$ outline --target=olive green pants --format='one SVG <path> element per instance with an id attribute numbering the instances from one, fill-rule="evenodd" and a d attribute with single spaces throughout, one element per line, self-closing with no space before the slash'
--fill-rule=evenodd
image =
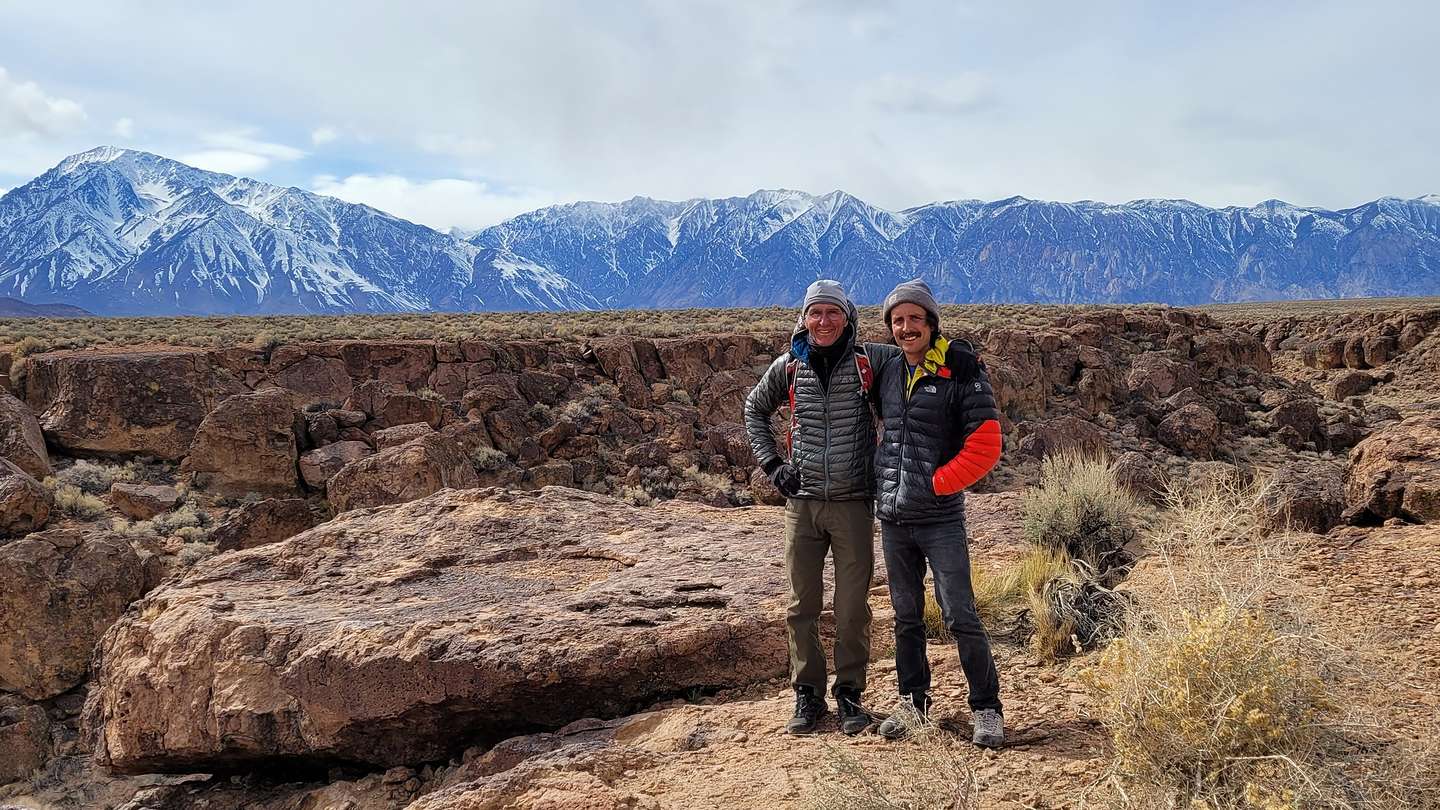
<path id="1" fill-rule="evenodd" d="M 791 498 L 786 507 L 785 557 L 790 586 L 790 601 L 787 613 L 791 681 L 794 686 L 808 686 L 823 696 L 827 683 L 826 659 L 819 632 L 819 619 L 824 602 L 824 571 L 827 552 L 834 559 L 835 687 L 864 691 L 870 651 L 871 612 L 868 597 L 874 570 L 873 525 L 870 500 L 830 501 Z"/>

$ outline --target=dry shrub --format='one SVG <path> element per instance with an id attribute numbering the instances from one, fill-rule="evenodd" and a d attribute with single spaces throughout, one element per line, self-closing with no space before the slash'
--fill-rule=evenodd
<path id="1" fill-rule="evenodd" d="M 55 505 L 63 513 L 81 519 L 92 519 L 105 513 L 107 508 L 105 503 L 99 498 L 86 492 L 74 485 L 61 482 L 54 477 L 46 477 L 42 483 L 50 492 Z"/>
<path id="2" fill-rule="evenodd" d="M 1066 552 L 1070 557 L 1085 562 L 1103 576 L 1114 570 L 1124 570 L 1134 560 L 1128 547 L 1137 538 L 1137 527 L 1143 508 L 1135 496 L 1119 483 L 1104 460 L 1073 453 L 1064 453 L 1047 457 L 1042 464 L 1040 485 L 1028 491 L 1023 501 L 1024 531 L 1026 538 L 1037 546 Z"/>
<path id="3" fill-rule="evenodd" d="M 1168 511 L 1153 529 L 1154 564 L 1165 591 L 1133 614 L 1126 637 L 1113 642 L 1082 677 L 1097 697 L 1097 715 L 1113 736 L 1115 785 L 1126 806 L 1217 808 L 1386 808 L 1437 807 L 1435 766 L 1422 759 L 1434 744 L 1405 740 L 1384 729 L 1381 713 L 1366 708 L 1371 686 L 1383 680 L 1375 673 L 1356 671 L 1355 656 L 1345 656 L 1306 620 L 1298 599 L 1276 600 L 1283 587 L 1276 562 L 1287 553 L 1283 538 L 1267 538 L 1252 516 L 1258 488 L 1219 481 L 1208 486 L 1171 491 Z M 1356 716 L 1376 718 L 1367 726 L 1354 723 Z"/>
<path id="4" fill-rule="evenodd" d="M 138 464 L 133 462 L 122 465 L 110 465 L 88 460 L 82 459 L 76 461 L 70 466 L 57 472 L 55 476 L 59 483 L 72 486 L 92 495 L 100 495 L 108 493 L 112 484 L 118 481 L 126 482 L 135 481 L 139 477 Z"/>
<path id="5" fill-rule="evenodd" d="M 1042 661 L 1053 662 L 1065 657 L 1094 649 L 1123 633 L 1132 602 L 1126 594 L 1107 588 L 1100 584 L 1088 566 L 1077 560 L 1056 574 L 1038 583 L 1037 587 L 1026 592 L 1032 634 L 1030 641 L 1032 649 Z"/>
<path id="6" fill-rule="evenodd" d="M 480 446 L 470 453 L 470 460 L 473 467 L 479 473 L 493 472 L 500 469 L 510 463 L 508 455 L 501 450 L 491 447 Z"/>
<path id="7" fill-rule="evenodd" d="M 904 742 L 880 747 L 866 747 L 864 759 L 855 755 L 849 746 L 827 745 L 809 806 L 818 810 L 970 810 L 980 807 L 979 785 L 963 752 L 969 743 L 959 743 L 934 725 L 927 723 L 912 729 Z"/>

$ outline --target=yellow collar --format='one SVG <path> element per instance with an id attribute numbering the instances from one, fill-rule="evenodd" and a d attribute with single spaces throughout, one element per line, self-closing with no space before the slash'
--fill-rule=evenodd
<path id="1" fill-rule="evenodd" d="M 913 390 L 915 385 L 920 379 L 929 374 L 938 374 L 940 369 L 945 366 L 945 359 L 949 344 L 948 339 L 942 336 L 938 338 L 927 351 L 920 364 L 910 370 L 906 390 L 907 399 Z"/>

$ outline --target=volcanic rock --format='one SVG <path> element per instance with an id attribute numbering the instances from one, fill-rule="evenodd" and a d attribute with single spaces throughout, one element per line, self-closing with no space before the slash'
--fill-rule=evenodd
<path id="1" fill-rule="evenodd" d="M 1211 456 L 1220 436 L 1220 421 L 1213 411 L 1204 405 L 1193 403 L 1183 407 L 1166 417 L 1157 428 L 1156 437 L 1160 442 L 1175 451 L 1195 458 L 1207 458 Z"/>
<path id="2" fill-rule="evenodd" d="M 429 424 L 422 422 L 394 426 L 377 431 L 371 435 L 377 449 L 381 450 L 391 447 L 400 445 L 434 432 L 433 428 Z"/>
<path id="3" fill-rule="evenodd" d="M 0 392 L 0 457 L 11 462 L 36 479 L 41 479 L 53 473 L 39 421 L 24 403 L 7 393 Z"/>
<path id="4" fill-rule="evenodd" d="M 1261 500 L 1261 509 L 1265 524 L 1272 528 L 1324 533 L 1340 523 L 1345 504 L 1344 470 L 1335 464 L 1316 460 L 1295 459 L 1279 467 L 1263 492 Z"/>
<path id="5" fill-rule="evenodd" d="M 1042 422 L 1025 422 L 1017 427 L 1021 436 L 1018 447 L 1020 454 L 1042 458 L 1046 456 L 1072 451 L 1091 456 L 1097 456 L 1104 453 L 1107 446 L 1106 431 L 1089 421 L 1071 416 L 1064 416 Z"/>
<path id="6" fill-rule="evenodd" d="M 47 762 L 50 751 L 50 723 L 48 715 L 42 706 L 20 701 L 0 694 L 0 754 L 0 786 L 24 778 Z"/>
<path id="7" fill-rule="evenodd" d="M 23 535 L 43 527 L 49 518 L 52 507 L 52 497 L 41 484 L 14 464 L 0 458 L 0 543 L 4 542 L 5 538 Z"/>
<path id="8" fill-rule="evenodd" d="M 1345 481 L 1347 507 L 1345 518 L 1352 523 L 1376 523 L 1395 517 L 1425 523 L 1440 521 L 1440 414 L 1429 413 L 1414 416 L 1381 428 L 1355 446 L 1350 455 Z"/>
<path id="9" fill-rule="evenodd" d="M 35 533 L 0 547 L 0 689 L 16 692 L 35 701 L 63 693 L 83 681 L 89 669 L 91 653 L 96 641 L 133 600 L 142 595 L 144 574 L 138 555 L 122 537 L 88 528 L 59 528 Z"/>
<path id="10" fill-rule="evenodd" d="M 339 441 L 306 453 L 300 457 L 298 463 L 299 471 L 307 486 L 316 489 L 324 489 L 328 481 L 344 467 L 348 464 L 373 454 L 375 452 L 366 441 Z"/>
<path id="11" fill-rule="evenodd" d="M 269 499 L 244 505 L 228 516 L 210 535 L 210 539 L 219 551 L 246 549 L 281 541 L 313 527 L 317 522 L 306 500 L 298 498 L 284 499 Z"/>
<path id="12" fill-rule="evenodd" d="M 577 717 L 619 715 L 655 698 L 694 687 L 746 684 L 780 675 L 787 669 L 783 606 L 787 590 L 773 511 L 715 510 L 676 501 L 643 510 L 588 492 L 551 488 L 522 494 L 493 489 L 444 492 L 406 505 L 346 514 L 280 544 L 208 558 L 184 578 L 161 587 L 122 620 L 101 645 L 86 718 L 97 735 L 96 761 L 125 772 L 208 769 L 266 760 L 361 762 L 385 767 L 442 759 L 471 741 L 499 739 L 521 730 L 560 726 Z"/>
<path id="13" fill-rule="evenodd" d="M 198 487 L 221 494 L 242 495 L 251 492 L 278 494 L 294 491 L 298 485 L 296 464 L 298 452 L 294 429 L 296 417 L 290 398 L 282 389 L 272 388 L 233 396 L 221 402 L 201 423 L 181 468 Z"/>
<path id="14" fill-rule="evenodd" d="M 439 433 L 432 433 L 406 444 L 389 448 L 344 466 L 327 484 L 327 495 L 336 514 L 353 509 L 406 502 L 424 497 L 444 488 L 464 488 L 476 486 L 477 482 L 474 470 L 467 456 L 453 440 Z"/>
<path id="15" fill-rule="evenodd" d="M 124 482 L 116 482 L 111 485 L 110 496 L 112 505 L 123 514 L 135 520 L 148 520 L 175 507 L 180 502 L 181 494 L 175 487 Z"/>

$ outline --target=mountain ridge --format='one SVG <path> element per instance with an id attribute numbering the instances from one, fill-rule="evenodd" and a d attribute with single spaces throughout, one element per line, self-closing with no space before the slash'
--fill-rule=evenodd
<path id="1" fill-rule="evenodd" d="M 942 301 L 989 303 L 1165 303 L 1181 305 L 1276 299 L 1440 295 L 1440 195 L 1389 197 L 1334 211 L 1269 199 L 1250 206 L 1206 207 L 1190 201 L 1149 198 L 1122 203 L 1042 201 L 1018 195 L 995 201 L 949 199 L 890 212 L 839 189 L 818 195 L 789 189 L 762 189 L 746 196 L 668 201 L 639 196 L 617 203 L 585 201 L 537 209 L 481 230 L 444 233 L 361 204 L 200 169 L 146 152 L 103 146 L 68 157 L 35 179 L 0 196 L 0 293 L 35 303 L 71 304 L 102 314 L 240 314 L 786 305 L 795 303 L 815 277 L 838 278 L 860 303 L 876 303 L 900 280 L 925 277 Z"/>

